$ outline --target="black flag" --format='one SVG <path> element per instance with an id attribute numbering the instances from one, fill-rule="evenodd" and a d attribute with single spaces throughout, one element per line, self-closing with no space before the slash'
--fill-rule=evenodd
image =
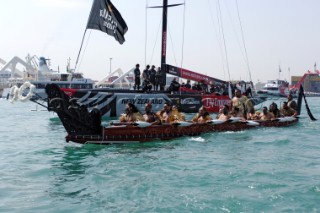
<path id="1" fill-rule="evenodd" d="M 125 40 L 123 35 L 127 32 L 128 28 L 126 24 L 118 10 L 113 5 L 110 0 L 94 0 L 88 21 L 87 28 L 88 29 L 96 29 L 104 32 L 114 37 L 121 44 L 123 44 Z"/>

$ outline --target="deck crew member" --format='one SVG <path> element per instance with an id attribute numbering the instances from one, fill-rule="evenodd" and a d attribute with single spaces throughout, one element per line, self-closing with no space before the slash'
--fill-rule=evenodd
<path id="1" fill-rule="evenodd" d="M 155 83 L 154 90 L 157 90 L 155 91 L 159 90 L 159 87 L 162 81 L 161 69 L 162 68 L 158 67 L 156 72 L 155 79 Z"/>
<path id="2" fill-rule="evenodd" d="M 150 70 L 150 65 L 147 65 L 145 69 L 143 71 L 142 75 L 143 79 L 148 79 L 148 81 L 150 76 L 150 72 L 149 68 Z"/>
<path id="3" fill-rule="evenodd" d="M 145 120 L 135 105 L 131 103 L 127 103 L 125 111 L 125 113 L 120 116 L 119 121 L 122 122 L 133 122 Z"/>
<path id="4" fill-rule="evenodd" d="M 150 70 L 149 73 L 149 78 L 150 82 L 152 85 L 154 90 L 155 90 L 155 86 L 156 76 L 156 72 L 155 67 L 156 66 L 152 65 Z"/>
<path id="5" fill-rule="evenodd" d="M 144 121 L 151 123 L 153 125 L 157 125 L 161 124 L 161 121 L 158 115 L 152 111 L 152 104 L 150 103 L 146 103 L 145 106 L 145 114 L 143 115 Z"/>
<path id="6" fill-rule="evenodd" d="M 197 114 L 192 118 L 192 122 L 197 123 L 206 123 L 208 121 L 212 120 L 211 116 L 210 115 L 203 106 L 201 107 L 200 107 Z"/>
<path id="7" fill-rule="evenodd" d="M 139 67 L 141 65 L 137 64 L 136 63 L 136 68 L 134 70 L 135 79 L 134 90 L 138 89 L 137 90 L 141 89 L 140 88 L 141 80 L 140 76 L 141 74 Z"/>

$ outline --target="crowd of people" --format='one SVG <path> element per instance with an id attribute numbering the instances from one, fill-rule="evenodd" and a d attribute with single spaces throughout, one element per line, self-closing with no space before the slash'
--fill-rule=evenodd
<path id="1" fill-rule="evenodd" d="M 140 113 L 136 106 L 132 103 L 128 103 L 126 106 L 125 113 L 120 116 L 119 121 L 122 122 L 130 123 L 138 121 L 144 121 L 150 123 L 152 124 L 150 125 L 158 125 L 164 123 L 173 123 L 181 121 L 186 121 L 185 115 L 178 110 L 177 106 L 173 105 L 170 105 L 172 104 L 168 102 L 164 104 L 163 109 L 157 112 L 153 112 L 151 103 L 146 103 L 145 106 L 145 112 L 144 114 Z M 192 118 L 192 122 L 199 123 L 204 123 L 213 119 L 211 117 L 209 114 L 205 109 L 204 107 L 201 107 L 196 115 Z"/>
<path id="2" fill-rule="evenodd" d="M 233 117 L 241 118 L 239 119 L 244 120 L 271 120 L 276 119 L 282 117 L 291 117 L 289 116 L 296 117 L 297 115 L 297 103 L 293 100 L 292 95 L 288 95 L 287 101 L 284 101 L 281 108 L 279 109 L 277 104 L 273 102 L 270 104 L 269 109 L 265 106 L 263 107 L 261 112 L 255 110 L 250 100 L 245 95 L 241 95 L 241 92 L 236 88 L 235 96 L 231 102 L 231 111 L 229 106 L 225 105 L 220 109 L 219 113 L 216 118 L 220 120 L 227 120 Z"/>
<path id="3" fill-rule="evenodd" d="M 153 90 L 156 91 L 165 91 L 165 85 L 164 76 L 162 72 L 160 67 L 156 68 L 155 64 L 150 67 L 150 65 L 146 65 L 145 69 L 141 73 L 140 68 L 140 64 L 136 64 L 134 71 L 134 87 L 133 85 L 134 90 L 140 90 L 140 86 L 143 93 L 144 92 L 149 92 Z M 176 78 L 173 78 L 170 84 L 166 90 L 169 92 L 177 92 L 181 89 L 185 88 L 188 90 L 206 94 L 225 95 L 229 95 L 229 83 L 227 82 L 223 83 L 219 82 L 207 82 L 203 80 L 196 82 L 191 83 L 191 80 L 188 79 L 186 82 L 179 83 Z M 236 83 L 230 83 L 231 94 L 235 94 L 235 90 L 240 90 L 240 92 L 248 97 L 252 97 L 251 86 L 246 84 L 245 82 L 240 82 Z"/>
<path id="4" fill-rule="evenodd" d="M 293 117 L 297 116 L 297 103 L 293 99 L 291 95 L 289 95 L 287 101 L 282 102 L 282 107 L 279 109 L 276 103 L 270 104 L 269 109 L 267 107 L 263 107 L 261 112 L 255 110 L 250 100 L 244 95 L 242 95 L 240 90 L 236 89 L 234 98 L 232 100 L 230 105 L 225 105 L 221 107 L 219 113 L 216 117 L 216 119 L 226 121 L 234 117 L 241 121 L 250 120 L 270 120 L 275 119 L 281 117 L 293 116 Z M 132 123 L 138 121 L 144 121 L 150 123 L 153 125 L 159 125 L 163 123 L 173 123 L 181 121 L 186 121 L 185 115 L 178 110 L 177 106 L 173 105 L 168 102 L 163 105 L 163 109 L 155 113 L 152 109 L 152 105 L 150 102 L 145 104 L 145 114 L 140 113 L 136 106 L 131 103 L 127 103 L 126 108 L 124 114 L 120 115 L 119 121 L 122 122 Z M 197 123 L 205 123 L 213 120 L 211 116 L 206 110 L 205 107 L 201 106 L 198 111 L 193 117 L 190 122 Z"/>
<path id="5" fill-rule="evenodd" d="M 155 90 L 155 91 L 159 90 L 163 90 L 164 86 L 162 83 L 163 82 L 162 77 L 161 69 L 159 66 L 156 71 L 156 68 L 153 64 L 150 69 L 150 64 L 149 66 L 148 64 L 141 74 L 139 63 L 138 65 L 137 63 L 136 66 L 134 70 L 135 81 L 134 86 L 134 90 L 140 90 L 140 85 L 143 92 L 150 92 L 151 90 Z M 143 80 L 141 83 L 141 76 Z"/>

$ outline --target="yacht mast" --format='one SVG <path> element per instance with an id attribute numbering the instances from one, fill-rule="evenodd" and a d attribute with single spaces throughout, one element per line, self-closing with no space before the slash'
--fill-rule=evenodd
<path id="1" fill-rule="evenodd" d="M 183 5 L 183 3 L 175 4 L 168 5 L 168 0 L 163 0 L 163 5 L 161 6 L 153 6 L 148 8 L 161 8 L 163 9 L 162 20 L 162 33 L 161 37 L 162 42 L 161 49 L 161 69 L 162 81 L 160 85 L 160 90 L 164 90 L 164 86 L 166 85 L 166 71 L 167 73 L 166 66 L 166 53 L 167 35 L 167 21 L 168 11 L 168 7 L 173 7 Z"/>
<path id="2" fill-rule="evenodd" d="M 166 84 L 166 51 L 167 33 L 167 16 L 168 0 L 163 0 L 163 6 L 162 23 L 162 36 L 161 57 L 161 63 L 162 83 L 159 85 L 164 85 L 162 86 L 164 87 Z M 160 89 L 165 89 L 162 87 L 160 86 Z"/>

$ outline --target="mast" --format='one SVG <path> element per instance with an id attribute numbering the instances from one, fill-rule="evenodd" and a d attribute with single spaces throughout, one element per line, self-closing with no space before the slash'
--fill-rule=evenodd
<path id="1" fill-rule="evenodd" d="M 160 85 L 160 90 L 164 90 L 164 86 L 166 85 L 166 51 L 167 33 L 167 22 L 168 0 L 163 0 L 163 5 L 162 24 L 162 37 L 161 56 L 161 69 L 162 81 Z"/>
<path id="2" fill-rule="evenodd" d="M 157 6 L 147 7 L 150 8 L 161 8 L 163 9 L 162 20 L 162 33 L 161 37 L 162 42 L 161 51 L 161 71 L 162 81 L 160 84 L 160 90 L 164 90 L 164 88 L 166 84 L 166 71 L 167 73 L 166 66 L 166 53 L 167 35 L 167 23 L 168 7 L 173 7 L 183 5 L 183 3 L 174 4 L 168 5 L 168 0 L 163 0 L 163 5 L 161 6 Z"/>

